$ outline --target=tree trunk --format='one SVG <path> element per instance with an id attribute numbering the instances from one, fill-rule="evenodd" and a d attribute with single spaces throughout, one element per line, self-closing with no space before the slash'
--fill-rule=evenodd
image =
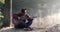
<path id="1" fill-rule="evenodd" d="M 4 25 L 2 26 L 6 27 L 10 25 L 10 0 L 5 0 L 4 12 L 4 17 L 5 15 L 4 20 Z"/>

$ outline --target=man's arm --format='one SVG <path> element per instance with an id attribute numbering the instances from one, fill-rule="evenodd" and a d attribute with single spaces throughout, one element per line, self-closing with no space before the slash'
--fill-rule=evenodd
<path id="1" fill-rule="evenodd" d="M 33 18 L 31 16 L 27 15 L 25 16 L 27 16 L 27 20 L 33 20 Z"/>

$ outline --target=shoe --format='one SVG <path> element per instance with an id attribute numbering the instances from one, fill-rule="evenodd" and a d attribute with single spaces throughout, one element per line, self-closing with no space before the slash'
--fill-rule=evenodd
<path id="1" fill-rule="evenodd" d="M 32 31 L 34 29 L 30 27 L 28 28 L 23 29 L 26 31 Z"/>

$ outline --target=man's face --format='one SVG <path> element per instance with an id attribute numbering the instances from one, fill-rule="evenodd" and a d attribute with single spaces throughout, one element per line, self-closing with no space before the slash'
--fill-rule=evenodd
<path id="1" fill-rule="evenodd" d="M 22 13 L 25 14 L 27 13 L 27 10 L 26 10 Z"/>
<path id="2" fill-rule="evenodd" d="M 28 10 L 25 10 L 25 14 L 27 11 Z"/>

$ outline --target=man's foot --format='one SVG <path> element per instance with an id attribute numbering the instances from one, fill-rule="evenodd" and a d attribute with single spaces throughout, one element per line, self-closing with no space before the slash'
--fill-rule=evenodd
<path id="1" fill-rule="evenodd" d="M 28 28 L 23 29 L 26 31 L 32 31 L 34 29 L 30 27 Z"/>

